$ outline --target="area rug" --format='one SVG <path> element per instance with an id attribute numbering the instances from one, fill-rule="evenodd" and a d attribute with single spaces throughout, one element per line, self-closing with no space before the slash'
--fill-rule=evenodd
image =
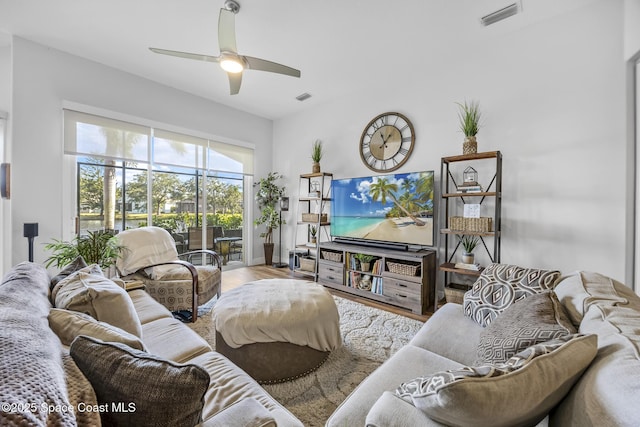
<path id="1" fill-rule="evenodd" d="M 263 386 L 274 398 L 289 410 L 307 426 L 322 426 L 337 407 L 351 392 L 360 383 L 383 362 L 403 346 L 407 344 L 422 326 L 422 322 L 374 308 L 342 298 L 334 296 L 340 316 L 340 325 L 344 345 L 332 353 L 324 364 L 315 372 L 305 377 L 285 383 Z M 212 311 L 204 315 L 194 324 L 187 324 L 195 331 L 202 336 L 215 348 L 215 332 L 211 319 L 212 312 L 215 312 L 215 305 Z"/>

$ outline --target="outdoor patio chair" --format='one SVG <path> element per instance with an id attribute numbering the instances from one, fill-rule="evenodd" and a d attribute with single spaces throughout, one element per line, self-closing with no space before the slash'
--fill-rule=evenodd
<path id="1" fill-rule="evenodd" d="M 192 251 L 178 254 L 174 240 L 169 232 L 159 227 L 149 226 L 120 232 L 117 236 L 119 244 L 124 247 L 122 255 L 116 260 L 116 267 L 123 280 L 139 280 L 144 283 L 148 293 L 173 313 L 187 311 L 191 312 L 190 320 L 194 323 L 197 319 L 197 307 L 211 300 L 214 295 L 221 296 L 221 259 L 217 253 L 207 250 Z M 204 265 L 195 265 L 185 260 L 197 254 Z"/>

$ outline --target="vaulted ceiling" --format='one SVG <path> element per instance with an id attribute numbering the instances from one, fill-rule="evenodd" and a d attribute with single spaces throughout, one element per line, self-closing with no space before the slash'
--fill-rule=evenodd
<path id="1" fill-rule="evenodd" d="M 225 0 L 0 0 L 0 31 L 85 58 L 245 111 L 273 119 L 286 116 L 311 106 L 364 90 L 401 77 L 406 70 L 420 71 L 428 75 L 429 64 L 465 54 L 468 50 L 560 14 L 569 13 L 595 0 L 520 0 L 521 13 L 489 27 L 482 27 L 478 18 L 517 1 L 510 0 L 239 0 L 241 8 L 236 17 L 237 46 L 240 53 L 278 62 L 301 70 L 302 76 L 297 78 L 250 70 L 245 72 L 240 94 L 231 96 L 227 77 L 217 64 L 170 57 L 149 52 L 149 46 L 212 55 L 219 55 L 217 27 L 219 9 L 223 7 Z M 313 95 L 306 102 L 297 101 L 295 97 L 305 92 Z"/>

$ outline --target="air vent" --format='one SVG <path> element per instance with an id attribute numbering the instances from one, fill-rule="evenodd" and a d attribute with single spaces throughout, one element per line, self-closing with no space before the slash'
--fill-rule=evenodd
<path id="1" fill-rule="evenodd" d="M 484 16 L 480 20 L 482 25 L 487 26 L 495 23 L 515 15 L 520 11 L 520 7 L 518 3 L 514 3 L 494 12 Z"/>
<path id="2" fill-rule="evenodd" d="M 308 93 L 304 93 L 300 95 L 295 98 L 299 101 L 304 101 L 310 98 L 312 96 Z"/>

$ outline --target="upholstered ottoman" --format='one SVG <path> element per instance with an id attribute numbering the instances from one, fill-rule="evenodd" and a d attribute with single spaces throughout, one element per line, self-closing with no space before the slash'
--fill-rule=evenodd
<path id="1" fill-rule="evenodd" d="M 213 320 L 216 331 L 216 350 L 227 357 L 260 383 L 266 384 L 288 381 L 305 375 L 317 369 L 342 342 L 339 324 L 339 315 L 333 298 L 329 292 L 320 285 L 304 280 L 267 279 L 247 283 L 222 295 L 214 308 Z"/>

